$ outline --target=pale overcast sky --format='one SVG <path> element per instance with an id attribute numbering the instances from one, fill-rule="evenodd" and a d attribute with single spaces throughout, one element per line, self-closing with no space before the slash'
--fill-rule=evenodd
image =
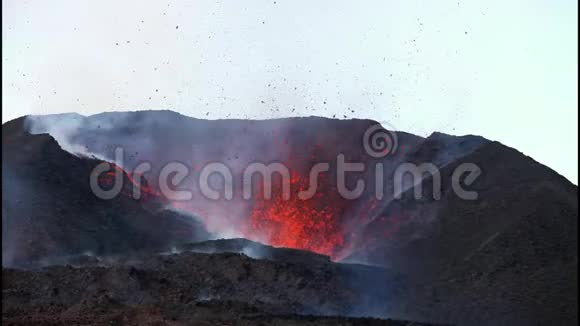
<path id="1" fill-rule="evenodd" d="M 418 1 L 410 0 L 344 1 L 330 0 L 212 1 L 4 0 L 2 33 L 3 89 L 3 122 L 25 114 L 43 114 L 75 111 L 85 115 L 114 110 L 170 109 L 199 118 L 262 118 L 311 115 L 366 118 L 387 122 L 398 129 L 425 136 L 436 130 L 456 135 L 478 134 L 514 147 L 577 182 L 577 0 L 557 0 Z"/>

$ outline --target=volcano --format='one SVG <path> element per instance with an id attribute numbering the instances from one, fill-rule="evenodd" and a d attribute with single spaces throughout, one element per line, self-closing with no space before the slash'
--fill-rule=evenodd
<path id="1" fill-rule="evenodd" d="M 435 133 L 425 138 L 402 132 L 391 132 L 381 145 L 389 150 L 370 153 L 363 140 L 378 122 L 369 120 L 338 120 L 315 117 L 266 120 L 199 120 L 168 111 L 107 112 L 87 117 L 74 114 L 23 117 L 3 124 L 3 278 L 8 279 L 8 305 L 2 305 L 10 321 L 18 321 L 52 305 L 57 305 L 47 314 L 62 321 L 75 322 L 78 315 L 65 317 L 65 310 L 85 299 L 87 304 L 75 306 L 81 312 L 108 293 L 103 307 L 117 316 L 141 316 L 144 308 L 157 319 L 200 320 L 174 309 L 202 311 L 208 321 L 230 308 L 246 320 L 253 312 L 275 324 L 273 317 L 309 323 L 299 315 L 334 315 L 421 320 L 445 324 L 494 325 L 577 324 L 577 187 L 555 172 L 514 149 L 478 136 L 457 136 Z M 270 190 L 263 185 L 264 178 L 250 178 L 250 198 L 244 198 L 244 171 L 252 164 L 270 165 L 276 163 L 288 168 L 288 183 L 284 183 L 284 173 L 273 174 Z M 61 278 L 80 290 L 79 278 L 88 278 L 93 286 L 87 295 L 67 294 L 66 300 L 40 285 L 31 286 L 27 280 L 39 280 L 40 284 L 53 284 Z M 106 190 L 114 186 L 116 178 L 123 182 L 118 196 L 108 200 L 96 196 L 88 181 L 96 165 L 114 162 L 96 181 Z M 471 183 L 459 178 L 476 197 L 468 200 L 456 195 L 456 171 L 466 164 L 477 165 L 480 175 Z M 217 199 L 208 198 L 201 182 L 205 167 L 216 162 L 229 169 L 232 179 L 207 177 L 210 188 L 221 196 Z M 181 180 L 166 187 L 159 177 L 169 164 L 188 167 Z M 399 168 L 406 164 L 434 167 L 438 173 L 420 173 L 413 179 L 403 178 L 397 184 Z M 339 180 L 341 158 L 347 162 L 363 164 L 363 170 L 346 173 L 343 186 Z M 317 189 L 307 199 L 300 197 L 312 187 L 312 167 L 326 163 L 328 168 L 316 175 Z M 38 299 L 20 308 L 21 293 L 41 293 Z M 341 193 L 341 188 L 354 189 L 364 181 L 363 191 L 349 199 Z M 176 200 L 173 195 L 179 191 L 192 194 L 189 200 Z M 189 266 L 204 277 L 185 277 Z M 344 323 L 375 322 L 354 318 Z M 151 167 L 145 173 L 138 169 L 145 162 Z M 130 279 L 131 288 L 117 287 Z M 65 264 L 76 267 L 46 267 Z M 119 147 L 123 153 L 121 161 L 117 155 Z M 150 299 L 161 292 L 162 299 Z M 231 198 L 225 197 L 230 185 Z M 231 292 L 231 301 L 223 299 Z"/>

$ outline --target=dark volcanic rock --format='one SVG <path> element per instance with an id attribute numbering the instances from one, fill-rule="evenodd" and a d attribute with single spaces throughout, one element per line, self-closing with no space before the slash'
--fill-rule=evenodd
<path id="1" fill-rule="evenodd" d="M 318 261 L 295 263 L 255 260 L 244 255 L 227 253 L 217 254 L 184 253 L 172 255 L 151 255 L 139 262 L 115 264 L 107 266 L 85 266 L 78 268 L 67 266 L 48 267 L 34 271 L 4 269 L 2 275 L 3 292 L 2 309 L 3 323 L 14 324 L 29 322 L 59 324 L 103 324 L 109 322 L 140 325 L 144 323 L 175 325 L 201 324 L 206 325 L 335 325 L 409 325 L 409 322 L 364 318 L 324 317 L 319 315 L 367 315 L 388 309 L 397 294 L 396 281 L 385 269 Z M 372 279 L 374 284 L 361 285 Z M 421 323 L 411 323 L 415 325 L 428 325 Z M 315 314 L 319 316 L 308 316 L 304 314 Z"/>
<path id="2" fill-rule="evenodd" d="M 161 250 L 180 243 L 207 239 L 209 235 L 203 226 L 193 218 L 164 210 L 163 205 L 155 200 L 135 200 L 128 196 L 121 195 L 111 200 L 101 200 L 91 192 L 88 179 L 91 170 L 102 161 L 75 156 L 61 149 L 54 139 L 48 134 L 31 135 L 22 130 L 23 118 L 3 124 L 2 169 L 2 248 L 3 266 L 45 265 L 67 256 L 88 253 L 97 255 L 154 249 Z"/>
<path id="3" fill-rule="evenodd" d="M 264 259 L 282 262 L 305 263 L 313 264 L 314 263 L 327 263 L 331 261 L 329 257 L 311 252 L 288 248 L 276 248 L 245 239 L 241 238 L 239 239 L 231 239 L 209 240 L 204 242 L 188 244 L 177 247 L 175 250 L 180 251 L 188 251 L 211 254 L 216 253 L 240 253 L 256 259 Z"/>
<path id="4" fill-rule="evenodd" d="M 578 319 L 578 272 L 578 200 L 577 187 L 556 173 L 518 152 L 496 142 L 492 142 L 455 161 L 451 162 L 442 169 L 442 200 L 414 200 L 412 189 L 408 190 L 401 201 L 392 202 L 383 211 L 382 216 L 404 216 L 391 242 L 383 242 L 368 250 L 353 253 L 354 260 L 384 263 L 405 274 L 409 283 L 417 285 L 414 290 L 410 290 L 411 297 L 404 300 L 418 304 L 397 316 L 412 315 L 434 321 L 465 323 L 472 325 L 529 325 L 544 324 L 575 325 Z M 454 194 L 449 181 L 454 168 L 464 162 L 477 163 L 483 174 L 468 188 L 478 192 L 478 200 L 463 200 Z M 381 230 L 381 220 L 377 220 L 375 225 L 369 224 L 367 236 L 371 238 L 381 237 L 371 232 Z M 425 179 L 422 186 L 427 189 L 432 186 L 432 179 Z"/>
<path id="5" fill-rule="evenodd" d="M 3 307 L 6 321 L 25 321 L 29 317 L 73 323 L 96 320 L 138 323 L 148 318 L 165 323 L 200 322 L 230 324 L 289 323 L 380 323 L 385 321 L 344 320 L 297 317 L 296 313 L 356 314 L 472 325 L 576 325 L 578 321 L 577 297 L 578 209 L 577 187 L 555 172 L 510 147 L 475 136 L 458 137 L 437 133 L 425 138 L 398 132 L 399 150 L 386 158 L 372 159 L 364 151 L 360 136 L 376 122 L 368 120 L 341 121 L 311 117 L 260 121 L 229 120 L 209 121 L 188 118 L 169 111 L 106 113 L 93 116 L 63 115 L 31 118 L 26 127 L 22 118 L 3 125 L 3 263 L 10 265 L 33 261 L 54 264 L 71 263 L 82 268 L 53 267 L 39 271 L 4 270 L 3 275 L 11 286 L 2 288 L 11 303 Z M 350 161 L 385 164 L 385 197 L 377 202 L 368 191 L 361 198 L 338 203 L 324 197 L 316 208 L 343 205 L 335 220 L 344 232 L 344 243 L 333 253 L 333 259 L 387 267 L 383 268 L 331 263 L 326 256 L 289 249 L 277 249 L 242 239 L 207 241 L 208 233 L 191 217 L 163 210 L 163 199 L 137 201 L 123 197 L 106 202 L 89 195 L 87 174 L 100 160 L 79 158 L 60 149 L 59 144 L 70 152 L 91 152 L 112 161 L 115 146 L 122 146 L 128 154 L 125 163 L 129 169 L 142 161 L 152 161 L 154 170 L 173 160 L 187 163 L 199 170 L 200 162 L 225 162 L 238 174 L 247 163 L 283 161 L 303 172 L 317 162 L 333 162 L 341 152 Z M 224 235 L 249 218 L 253 203 L 236 198 L 226 204 L 196 200 L 189 209 L 212 209 L 211 217 L 203 221 L 210 228 L 233 226 Z M 406 179 L 400 199 L 394 198 L 393 176 L 400 163 L 434 163 L 441 175 L 441 200 L 433 198 L 435 178 L 427 173 L 412 182 Z M 474 163 L 483 174 L 466 189 L 479 193 L 476 200 L 463 200 L 454 192 L 451 182 L 454 169 L 462 163 Z M 360 175 L 374 187 L 370 168 Z M 414 199 L 414 189 L 421 185 L 424 196 Z M 71 293 L 52 284 L 71 284 Z M 162 250 L 166 253 L 149 260 L 150 253 Z M 324 240 L 325 232 L 315 233 L 315 240 Z M 319 224 L 312 223 L 309 229 L 315 231 Z M 86 290 L 79 284 L 93 284 Z"/>

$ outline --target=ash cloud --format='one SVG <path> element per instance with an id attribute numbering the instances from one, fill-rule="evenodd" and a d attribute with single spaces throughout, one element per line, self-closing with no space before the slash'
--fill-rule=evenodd
<path id="1" fill-rule="evenodd" d="M 285 245 L 274 231 L 280 226 L 272 225 L 265 229 L 255 228 L 264 223 L 284 223 L 288 221 L 271 221 L 269 216 L 263 216 L 264 221 L 250 221 L 257 199 L 242 200 L 242 172 L 252 162 L 266 163 L 281 162 L 307 179 L 310 167 L 317 162 L 331 162 L 331 172 L 338 153 L 345 153 L 347 161 L 361 161 L 369 164 L 365 173 L 348 175 L 347 182 L 351 188 L 359 177 L 367 182 L 367 190 L 360 199 L 342 202 L 343 208 L 332 215 L 333 223 L 338 224 L 345 243 L 332 254 L 336 260 L 351 259 L 353 254 L 366 249 L 369 230 L 379 225 L 389 231 L 388 237 L 394 238 L 403 224 L 423 219 L 422 229 L 428 228 L 426 212 L 412 211 L 402 214 L 405 209 L 393 209 L 392 173 L 400 162 L 423 160 L 422 151 L 436 154 L 426 158 L 442 166 L 453 159 L 466 154 L 481 143 L 481 139 L 470 139 L 459 141 L 454 137 L 439 134 L 426 140 L 406 133 L 398 133 L 400 144 L 406 148 L 383 160 L 386 198 L 378 202 L 373 197 L 374 181 L 372 175 L 375 162 L 364 151 L 361 141 L 364 131 L 376 122 L 368 120 L 337 120 L 313 117 L 266 120 L 203 120 L 191 118 L 169 111 L 106 112 L 86 117 L 76 114 L 27 117 L 27 129 L 32 133 L 50 133 L 64 149 L 81 156 L 97 157 L 109 161 L 115 161 L 115 148 L 120 147 L 124 150 L 123 169 L 130 171 L 141 162 L 150 162 L 153 169 L 144 175 L 150 185 L 157 187 L 157 177 L 161 168 L 170 162 L 179 162 L 190 168 L 189 175 L 176 189 L 193 191 L 193 200 L 171 202 L 167 208 L 188 212 L 200 218 L 208 230 L 218 238 L 230 238 L 245 237 L 268 244 Z M 213 162 L 223 163 L 231 169 L 234 179 L 234 199 L 209 200 L 202 195 L 198 186 L 199 174 L 204 165 Z M 322 210 L 325 205 L 338 205 L 325 195 L 315 207 Z M 216 189 L 223 194 L 221 178 L 216 178 Z M 313 230 L 310 236 L 312 241 L 322 236 Z M 444 148 L 451 150 L 433 152 L 429 148 Z M 263 214 L 278 214 L 276 207 Z M 408 183 L 406 190 L 412 189 L 413 184 Z M 254 179 L 254 187 L 262 181 Z M 304 222 L 312 217 L 304 216 Z"/>

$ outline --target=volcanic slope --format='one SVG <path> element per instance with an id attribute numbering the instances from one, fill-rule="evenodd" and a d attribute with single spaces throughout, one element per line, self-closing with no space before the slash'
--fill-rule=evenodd
<path id="1" fill-rule="evenodd" d="M 131 184 L 126 173 L 115 171 L 123 174 L 126 193 L 110 200 L 99 199 L 90 189 L 89 176 L 92 169 L 102 161 L 93 159 L 77 157 L 61 149 L 55 140 L 48 134 L 28 134 L 22 127 L 24 117 L 2 125 L 2 248 L 3 266 L 30 266 L 47 265 L 71 255 L 90 253 L 97 255 L 135 251 L 146 249 L 164 250 L 178 243 L 208 239 L 210 235 L 201 224 L 192 217 L 166 210 L 162 200 L 155 198 L 136 200 L 130 197 Z"/>

